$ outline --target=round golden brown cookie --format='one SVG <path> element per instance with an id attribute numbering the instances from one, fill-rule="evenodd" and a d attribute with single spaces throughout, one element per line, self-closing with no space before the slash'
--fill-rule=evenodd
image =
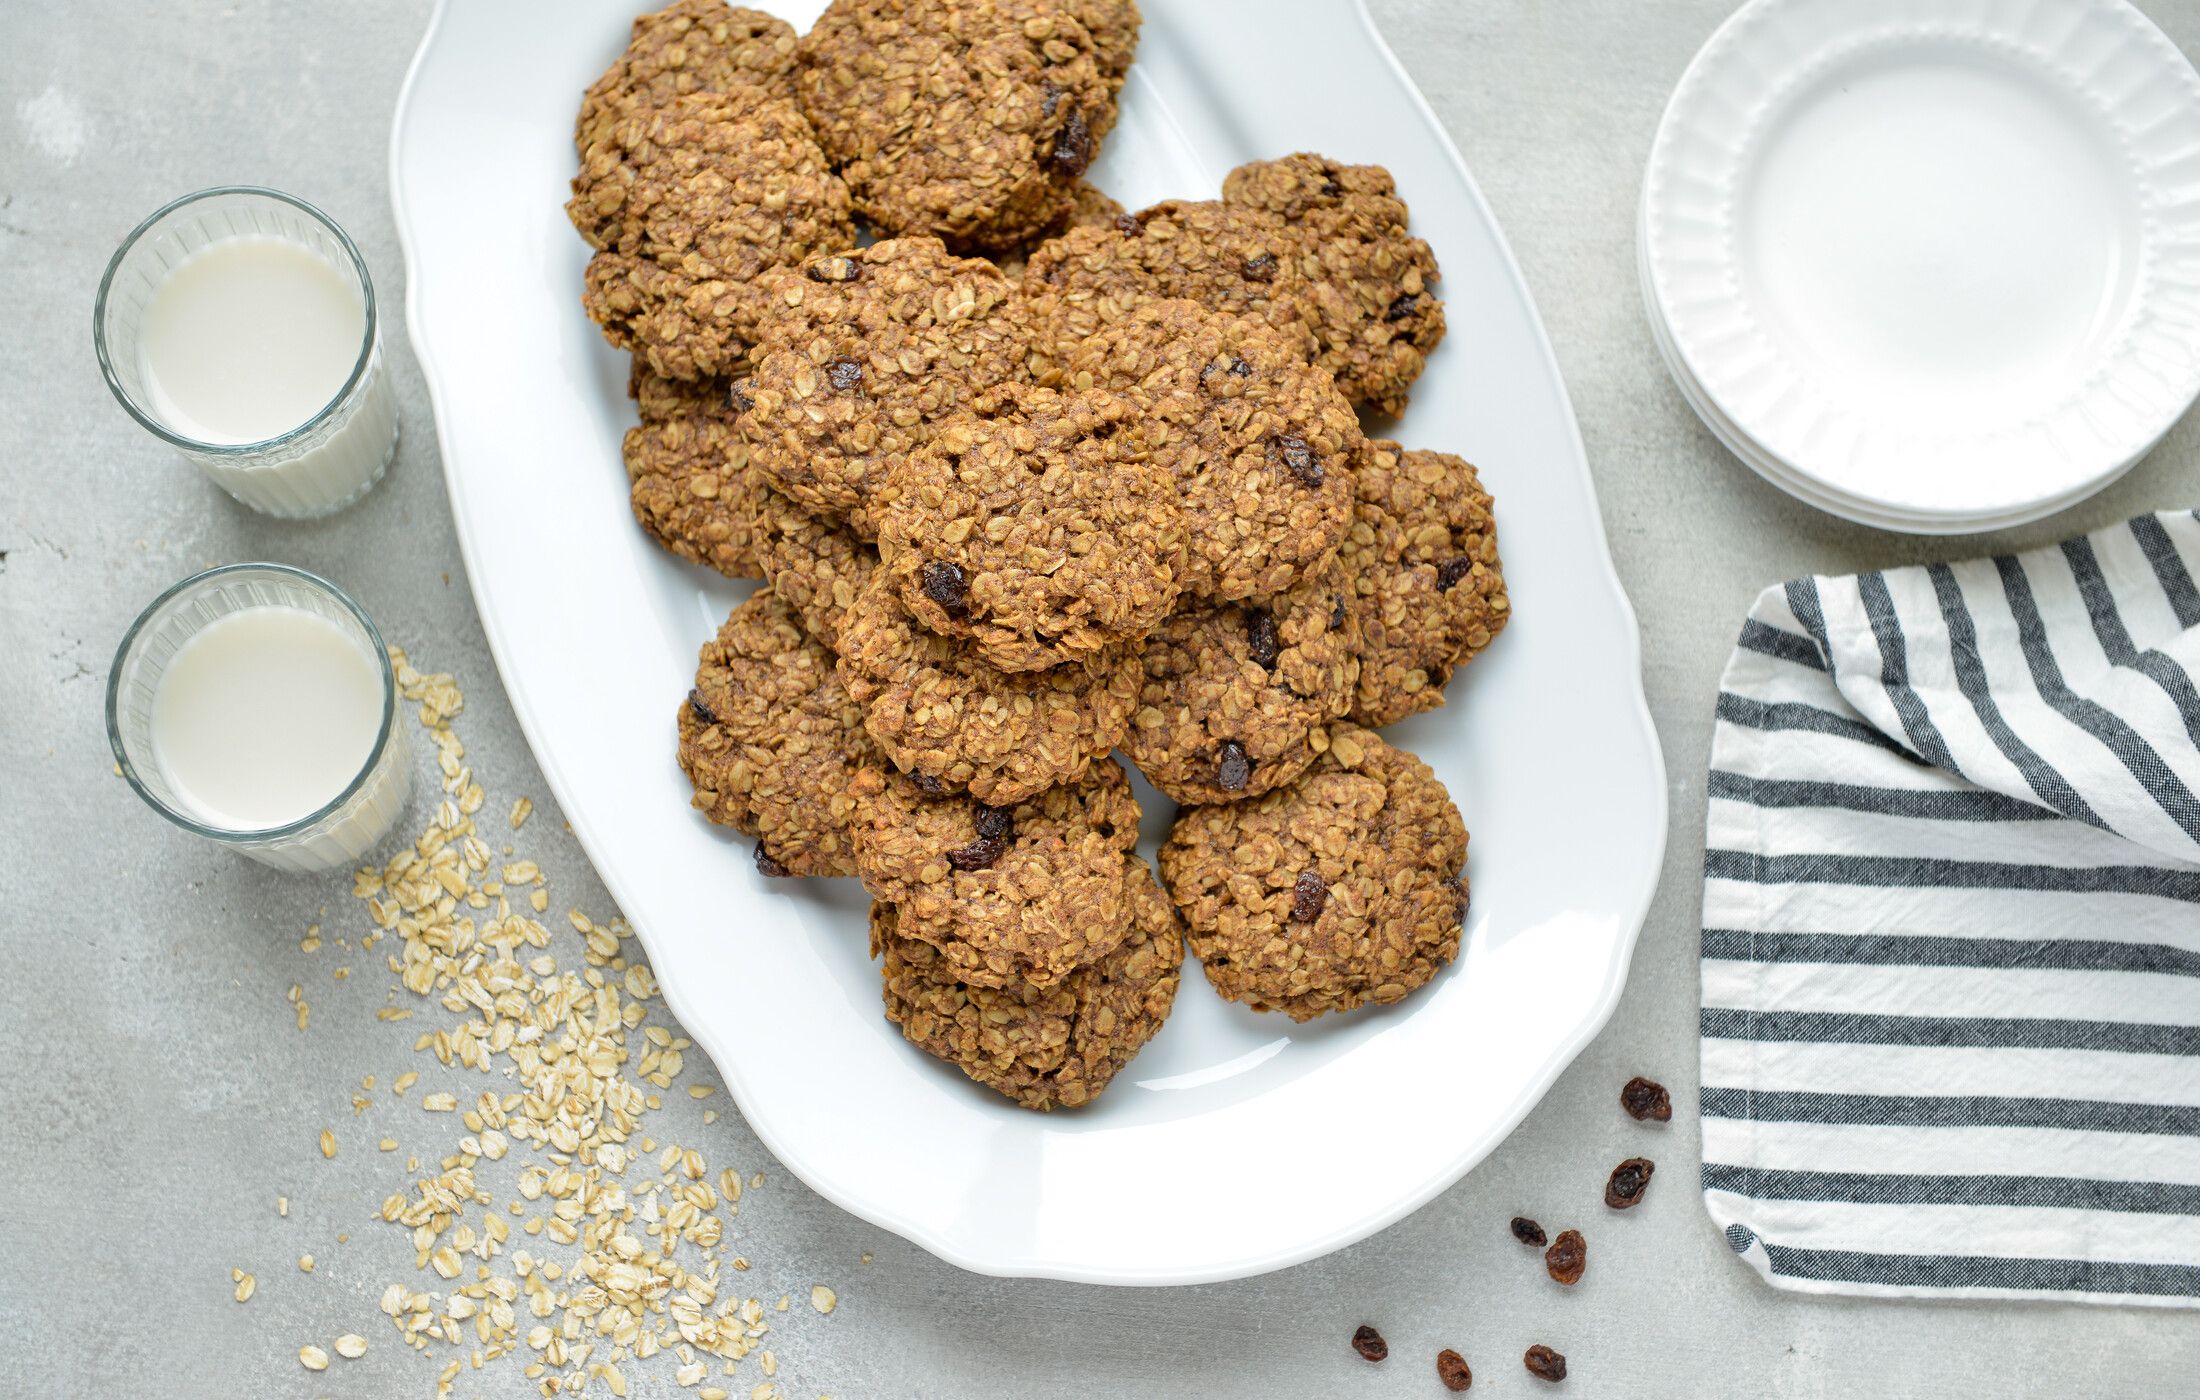
<path id="1" fill-rule="evenodd" d="M 1026 983 L 995 989 L 969 985 L 931 943 L 902 936 L 895 907 L 878 901 L 871 910 L 871 939 L 874 955 L 882 955 L 886 1012 L 913 1044 L 1027 1108 L 1077 1107 L 1096 1097 L 1157 1031 L 1172 1007 L 1184 957 L 1182 928 L 1144 863 L 1133 856 L 1122 859 L 1130 932 L 1126 941 L 1098 961 L 1073 971 L 1054 987 L 1038 988 Z"/>
<path id="2" fill-rule="evenodd" d="M 1453 670 L 1475 657 L 1508 622 L 1510 614 L 1490 498 L 1472 466 L 1452 454 L 1402 448 L 1392 441 L 1371 441 L 1356 480 L 1357 504 L 1353 526 L 1340 552 L 1358 628 L 1361 666 L 1352 718 L 1378 727 L 1439 706 Z"/>
<path id="3" fill-rule="evenodd" d="M 1165 884 L 1188 929 L 1191 945 L 1218 994 L 1260 1010 L 1281 1010 L 1297 1021 L 1370 1003 L 1393 1003 L 1427 982 L 1458 954 L 1467 892 L 1463 874 L 1469 840 L 1455 806 L 1426 764 L 1355 725 L 1333 725 L 1325 753 L 1297 782 L 1246 802 L 1184 809 L 1159 856 Z"/>
<path id="4" fill-rule="evenodd" d="M 869 500 L 896 461 L 928 440 L 937 425 L 977 395 L 1017 373 L 1022 353 L 1022 321 L 1012 304 L 1013 287 L 991 263 L 951 256 L 935 238 L 904 238 L 816 259 L 774 278 L 757 330 L 762 339 L 754 376 L 738 384 L 741 428 L 765 477 L 811 511 L 847 520 L 866 539 L 876 532 L 868 516 Z"/>
<path id="5" fill-rule="evenodd" d="M 834 0 L 800 45 L 797 83 L 803 106 L 865 219 L 889 235 L 931 234 L 962 251 L 1012 249 L 1058 221 L 1115 116 L 1114 90 L 1121 79 L 1104 61 L 1096 37 L 1059 0 L 958 0 L 953 4 L 910 4 L 903 0 Z M 1114 7 L 1080 0 L 1097 14 Z"/>
<path id="6" fill-rule="evenodd" d="M 766 272 L 798 263 L 815 252 L 846 247 L 855 240 L 846 189 L 828 167 L 799 109 L 756 88 L 740 87 L 723 93 L 692 93 L 615 120 L 584 154 L 567 209 L 573 223 L 596 251 L 586 272 L 583 305 L 613 344 L 636 351 L 659 374 L 680 380 L 726 375 L 742 368 L 756 339 Z"/>
<path id="7" fill-rule="evenodd" d="M 693 92 L 722 92 L 740 86 L 754 86 L 791 101 L 796 96 L 793 78 L 798 34 L 787 22 L 759 11 L 726 4 L 724 0 L 679 0 L 667 8 L 635 18 L 628 47 L 585 93 L 576 125 L 576 147 L 584 154 L 611 126 L 640 107 L 659 105 Z"/>
<path id="8" fill-rule="evenodd" d="M 860 766 L 878 761 L 862 730 L 861 716 L 838 683 L 832 655 L 804 633 L 791 609 L 767 587 L 735 608 L 712 640 L 701 649 L 695 683 L 679 713 L 679 761 L 694 787 L 694 805 L 712 820 L 757 838 L 756 865 L 768 875 L 841 875 L 853 873 L 850 783 Z"/>
<path id="9" fill-rule="evenodd" d="M 1141 406 L 1144 431 L 1175 462 L 1189 554 L 1183 588 L 1188 595 L 1223 600 L 1279 595 L 1326 568 L 1350 524 L 1353 470 L 1365 444 L 1356 418 L 1325 372 L 1307 365 L 1290 342 L 1251 318 L 1212 314 L 1188 300 L 1174 299 L 1139 304 L 1077 343 L 1056 378 L 1068 388 L 1118 391 Z"/>
<path id="10" fill-rule="evenodd" d="M 1259 795 L 1295 778 L 1315 760 L 1330 722 L 1344 715 L 1352 700 L 1359 668 L 1341 568 L 1333 564 L 1324 574 L 1275 599 L 1195 606 L 1169 619 L 1144 645 L 1142 701 L 1122 748 L 1156 789 L 1181 804 L 1228 803 Z"/>
<path id="11" fill-rule="evenodd" d="M 1282 223 L 1256 210 L 1217 202 L 1169 201 L 1101 225 L 1076 226 L 1032 252 L 1022 286 L 1034 314 L 1032 356 L 1040 381 L 1099 329 L 1120 320 L 1137 307 L 1160 298 L 1184 298 L 1211 312 L 1245 316 L 1263 323 L 1309 359 L 1315 354 L 1310 286 L 1305 282 L 1293 237 Z"/>
<path id="12" fill-rule="evenodd" d="M 1310 291 L 1321 363 L 1349 400 L 1394 416 L 1404 411 L 1409 389 L 1446 331 L 1443 305 L 1433 289 L 1440 273 L 1428 243 L 1408 233 L 1408 211 L 1384 167 L 1343 165 L 1311 153 L 1239 166 L 1224 182 L 1224 202 L 1258 210 L 1281 220 L 1298 239 L 1300 267 Z"/>
<path id="13" fill-rule="evenodd" d="M 836 648 L 847 613 L 878 563 L 875 550 L 841 524 L 812 515 L 768 485 L 759 493 L 753 540 L 758 565 L 775 590 L 798 615 L 809 634 L 830 648 Z"/>
<path id="14" fill-rule="evenodd" d="M 1120 742 L 1136 704 L 1139 673 L 1136 647 L 1124 647 L 1043 671 L 1006 674 L 988 664 L 965 644 L 928 632 L 914 621 L 881 569 L 859 593 L 842 626 L 837 647 L 843 684 L 864 712 L 867 729 L 896 767 L 953 791 L 966 790 L 985 802 L 1007 804 L 1076 779 Z"/>
<path id="15" fill-rule="evenodd" d="M 1046 241 L 1074 228 L 1108 226 L 1124 214 L 1124 208 L 1120 203 L 1088 182 L 1080 181 L 1064 216 L 1053 226 L 1014 249 L 989 255 L 991 260 L 1014 282 L 1020 285 L 1032 252 Z"/>
<path id="16" fill-rule="evenodd" d="M 629 386 L 638 403 L 641 422 L 624 435 L 623 458 L 630 481 L 632 510 L 645 531 L 674 554 L 736 578 L 763 577 L 757 546 L 760 520 L 768 505 L 769 489 L 749 466 L 747 448 L 735 428 L 725 380 L 668 381 L 637 359 Z"/>
<path id="17" fill-rule="evenodd" d="M 1097 59 L 1113 90 L 1119 91 L 1134 58 L 1143 16 L 1134 0 L 1062 0 L 1063 4 L 1091 35 Z"/>
<path id="18" fill-rule="evenodd" d="M 855 868 L 874 897 L 898 907 L 902 935 L 932 943 L 963 980 L 984 986 L 1050 985 L 1117 948 L 1130 932 L 1123 899 L 1123 861 L 1136 839 L 1140 811 L 1123 770 L 1113 759 L 1097 763 L 1079 779 L 1013 803 L 992 806 L 965 796 L 934 796 L 919 781 L 879 766 L 862 769 L 851 782 Z"/>
<path id="19" fill-rule="evenodd" d="M 1009 384 L 986 392 L 895 466 L 872 504 L 881 558 L 906 607 L 928 630 L 968 642 L 986 660 L 1005 671 L 1037 671 L 1142 639 L 1170 612 L 1184 568 L 1184 534 L 1172 464 L 1156 454 L 1138 409 L 1127 399 L 1100 391 L 1065 394 Z"/>

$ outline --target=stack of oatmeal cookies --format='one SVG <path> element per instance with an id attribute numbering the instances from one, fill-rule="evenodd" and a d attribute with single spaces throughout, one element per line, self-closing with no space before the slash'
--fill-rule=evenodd
<path id="1" fill-rule="evenodd" d="M 1360 413 L 1397 414 L 1445 327 L 1435 262 L 1384 170 L 1300 154 L 1240 167 L 1216 199 L 1125 212 L 1083 178 L 1109 128 L 1140 25 L 1133 0 L 836 0 L 809 34 L 718 0 L 683 0 L 635 22 L 631 45 L 583 99 L 571 216 L 593 248 L 583 303 L 613 343 L 630 350 L 640 421 L 624 444 L 636 518 L 667 549 L 730 576 L 766 581 L 705 646 L 679 721 L 679 757 L 703 814 L 756 838 L 756 866 L 768 876 L 858 875 L 870 891 L 888 1015 L 920 1046 L 1027 1107 L 1075 1106 L 1093 1097 L 1157 1030 L 1175 995 L 1186 938 L 1223 996 L 1298 1019 L 1402 997 L 1456 956 L 1465 902 L 1465 827 L 1430 769 L 1371 730 L 1442 703 L 1442 686 L 1509 618 L 1488 496 L 1465 461 L 1363 436 Z M 1159 856 L 1166 896 L 1134 849 L 1140 813 L 1118 751 L 1183 810 Z"/>

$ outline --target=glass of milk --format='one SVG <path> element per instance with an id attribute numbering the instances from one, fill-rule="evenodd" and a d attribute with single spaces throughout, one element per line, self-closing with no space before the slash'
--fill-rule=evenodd
<path id="1" fill-rule="evenodd" d="M 107 690 L 107 726 L 121 774 L 147 803 L 177 825 L 281 870 L 308 872 L 352 865 L 384 839 L 405 809 L 411 782 L 410 754 L 390 658 L 376 627 L 356 603 L 328 581 L 287 565 L 247 562 L 209 570 L 172 586 L 139 615 L 119 647 Z"/>
<path id="2" fill-rule="evenodd" d="M 102 373 L 121 404 L 146 429 L 172 445 L 238 500 L 269 515 L 302 519 L 333 513 L 363 496 L 381 476 L 396 451 L 399 418 L 380 352 L 376 302 L 369 272 L 350 238 L 317 208 L 276 190 L 241 186 L 203 190 L 169 203 L 138 226 L 115 253 L 100 284 L 95 310 L 95 344 Z"/>

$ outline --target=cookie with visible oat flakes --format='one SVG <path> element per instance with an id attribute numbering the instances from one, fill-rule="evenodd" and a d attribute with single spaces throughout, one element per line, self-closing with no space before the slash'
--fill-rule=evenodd
<path id="1" fill-rule="evenodd" d="M 1143 861 L 1132 855 L 1122 859 L 1130 934 L 1118 948 L 1046 989 L 1024 983 L 996 989 L 969 985 L 931 943 L 903 936 L 895 907 L 874 902 L 871 917 L 872 951 L 881 958 L 886 1012 L 910 1042 L 1026 1108 L 1078 1107 L 1098 1095 L 1159 1029 L 1174 1002 L 1183 960 L 1183 930 Z"/>
<path id="2" fill-rule="evenodd" d="M 1207 310 L 1259 320 L 1310 360 L 1316 352 L 1311 288 L 1305 281 L 1294 237 L 1281 222 L 1257 210 L 1220 201 L 1176 201 L 1160 203 L 1102 226 L 1076 226 L 1033 251 L 1023 280 L 1023 293 L 1042 314 L 1035 325 L 1033 353 L 1036 364 L 1057 363 L 1097 331 L 1122 319 L 1138 306 L 1160 299 L 1183 298 Z"/>
<path id="3" fill-rule="evenodd" d="M 1020 285 L 1032 253 L 1047 241 L 1075 228 L 1109 226 L 1124 214 L 1123 205 L 1088 182 L 1080 181 L 1065 214 L 1052 226 L 1013 249 L 988 255 L 1012 281 Z"/>
<path id="4" fill-rule="evenodd" d="M 1093 0 L 958 0 L 953 4 L 910 4 L 903 0 L 834 0 L 799 46 L 797 84 L 803 106 L 865 219 L 889 235 L 933 234 L 961 252 L 1013 249 L 1059 220 L 1114 117 L 1122 43 L 1120 29 L 1110 30 L 1107 51 L 1076 16 L 1080 6 L 1099 18 L 1116 7 Z"/>
<path id="5" fill-rule="evenodd" d="M 866 539 L 875 534 L 868 503 L 891 468 L 982 391 L 1017 376 L 1023 353 L 1023 325 L 1010 282 L 987 261 L 951 256 L 936 238 L 891 239 L 860 249 L 819 257 L 772 279 L 757 329 L 762 340 L 754 373 L 740 384 L 739 422 L 757 468 L 776 486 L 812 512 L 844 519 Z"/>
<path id="6" fill-rule="evenodd" d="M 752 537 L 758 565 L 775 590 L 799 616 L 806 631 L 829 648 L 837 649 L 839 635 L 856 597 L 877 565 L 876 551 L 842 524 L 811 515 L 777 490 L 764 487 Z"/>
<path id="7" fill-rule="evenodd" d="M 756 87 L 789 101 L 797 97 L 793 80 L 798 34 L 787 22 L 762 12 L 713 0 L 677 0 L 672 6 L 634 18 L 628 46 L 584 95 L 576 126 L 576 148 L 584 154 L 611 126 L 641 107 L 661 105 L 690 92 L 722 92 L 738 87 Z"/>
<path id="8" fill-rule="evenodd" d="M 928 632 L 910 616 L 884 571 L 877 571 L 856 598 L 839 635 L 840 674 L 850 695 L 864 711 L 866 728 L 896 767 L 949 791 L 967 790 L 982 802 L 1008 804 L 1076 779 L 1120 742 L 1137 702 L 1139 670 L 1136 648 L 1122 647 L 1042 671 L 1006 674 L 987 663 L 966 644 Z"/>
<path id="9" fill-rule="evenodd" d="M 1193 606 L 1169 619 L 1144 645 L 1141 704 L 1121 747 L 1156 789 L 1179 803 L 1193 805 L 1231 802 L 1257 796 L 1295 778 L 1314 762 L 1333 722 L 1351 705 L 1359 669 L 1343 572 L 1334 564 L 1324 574 L 1275 599 Z"/>
<path id="10" fill-rule="evenodd" d="M 644 530 L 672 553 L 735 578 L 762 578 L 757 539 L 769 489 L 749 466 L 747 448 L 735 428 L 725 380 L 665 380 L 637 359 L 629 386 L 638 403 L 640 423 L 625 434 L 622 455 L 629 478 L 632 510 Z"/>
<path id="11" fill-rule="evenodd" d="M 764 274 L 824 250 L 847 247 L 855 238 L 846 189 L 828 166 L 799 110 L 756 87 L 693 93 L 622 116 L 584 151 L 567 214 L 595 251 L 585 274 L 584 307 L 613 344 L 632 350 L 665 378 L 694 379 L 733 374 L 745 365 L 767 297 Z"/>
<path id="12" fill-rule="evenodd" d="M 833 656 L 803 631 L 787 603 L 766 587 L 738 606 L 700 653 L 694 687 L 679 710 L 679 763 L 694 787 L 694 804 L 706 817 L 756 838 L 757 867 L 769 875 L 842 875 L 854 873 L 849 785 L 860 767 L 878 760 L 862 729 L 861 716 L 837 680 Z"/>
<path id="13" fill-rule="evenodd" d="M 871 505 L 883 565 L 915 619 L 936 634 L 967 641 L 984 659 L 1005 671 L 1038 671 L 1144 638 L 1173 608 L 1184 569 L 1184 534 L 1172 466 L 1153 452 L 1139 412 L 1129 400 L 1099 391 L 1066 394 L 1009 384 L 982 394 L 962 413 L 942 423 L 930 441 L 896 463 Z"/>
<path id="14" fill-rule="evenodd" d="M 1428 243 L 1408 233 L 1408 210 L 1384 167 L 1343 165 L 1318 155 L 1304 153 L 1240 166 L 1225 179 L 1223 201 L 1279 218 L 1297 239 L 1299 264 L 1310 293 L 1313 329 L 1320 346 L 1318 363 L 1330 371 L 1347 399 L 1393 416 L 1403 412 L 1408 391 L 1446 331 L 1444 308 L 1434 289 L 1440 273 Z"/>
<path id="15" fill-rule="evenodd" d="M 1404 449 L 1392 441 L 1371 441 L 1356 480 L 1355 522 L 1340 551 L 1358 629 L 1361 666 L 1352 718 L 1377 727 L 1444 704 L 1443 690 L 1455 669 L 1476 657 L 1509 622 L 1510 605 L 1499 554 L 1491 499 L 1473 466 L 1448 453 Z"/>
<path id="16" fill-rule="evenodd" d="M 1050 986 L 1117 948 L 1130 932 L 1123 885 L 1123 862 L 1136 839 L 1140 810 L 1120 764 L 1105 758 L 1076 780 L 1010 803 L 992 805 L 961 795 L 935 796 L 917 779 L 879 767 L 863 768 L 850 783 L 856 870 L 873 897 L 897 907 L 903 935 L 933 944 L 962 980 L 987 987 Z"/>
<path id="17" fill-rule="evenodd" d="M 1187 300 L 1173 299 L 1140 304 L 1076 343 L 1052 378 L 1072 389 L 1099 388 L 1121 393 L 1140 406 L 1147 435 L 1175 464 L 1188 546 L 1184 593 L 1217 601 L 1278 595 L 1326 569 L 1351 522 L 1352 474 L 1366 445 L 1355 416 L 1324 372 L 1305 363 L 1291 342 L 1252 318 L 1215 314 Z"/>
<path id="18" fill-rule="evenodd" d="M 1300 1021 L 1370 1003 L 1393 1003 L 1426 983 L 1458 955 L 1466 900 L 1467 833 L 1449 796 L 1426 764 L 1353 724 L 1332 725 L 1325 753 L 1298 781 L 1246 802 L 1185 809 L 1160 852 L 1162 875 L 1212 987 L 1223 997 Z"/>

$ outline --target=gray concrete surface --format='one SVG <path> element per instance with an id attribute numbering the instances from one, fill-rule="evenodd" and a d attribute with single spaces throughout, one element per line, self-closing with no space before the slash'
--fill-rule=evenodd
<path id="1" fill-rule="evenodd" d="M 385 1101 L 355 1120 L 347 1100 L 360 1075 L 412 1068 L 413 1027 L 374 1021 L 387 979 L 354 950 L 299 951 L 305 925 L 357 938 L 345 882 L 281 880 L 166 830 L 110 774 L 99 709 L 109 652 L 135 609 L 175 576 L 221 560 L 291 560 L 339 578 L 426 664 L 456 671 L 471 700 L 462 729 L 496 810 L 522 792 L 545 804 L 529 834 L 558 901 L 607 914 L 609 902 L 559 825 L 497 683 L 461 574 L 418 375 L 398 335 L 390 340 L 408 437 L 390 479 L 363 505 L 325 525 L 272 525 L 234 506 L 124 421 L 94 372 L 88 316 L 101 263 L 130 223 L 170 194 L 217 182 L 262 180 L 319 200 L 356 234 L 392 307 L 404 280 L 386 202 L 384 153 L 391 110 L 427 1 L 300 6 L 265 0 L 85 1 L 52 8 L 11 0 L 0 11 L 0 659 L 0 1152 L 16 1185 L 0 1195 L 0 1396 L 429 1396 L 440 1365 L 397 1349 L 373 1302 L 387 1280 L 415 1277 L 404 1237 L 370 1219 L 403 1165 L 371 1150 L 381 1126 L 432 1143 Z M 1794 573 L 1915 562 L 1949 547 L 1840 525 L 1761 485 L 1702 432 L 1665 379 L 1638 308 L 1632 248 L 1636 185 L 1663 97 L 1731 0 L 1373 0 L 1380 23 L 1464 150 L 1525 265 L 1576 400 L 1617 561 L 1643 620 L 1647 683 L 1672 770 L 1673 833 L 1664 883 L 1616 1019 L 1506 1145 L 1463 1182 L 1407 1221 L 1331 1258 L 1261 1279 L 1178 1291 L 1123 1291 L 973 1278 L 837 1211 L 779 1172 L 733 1114 L 707 1129 L 684 1098 L 666 1107 L 662 1134 L 769 1177 L 737 1222 L 765 1298 L 827 1280 L 843 1301 L 830 1319 L 795 1312 L 776 1339 L 788 1396 L 1433 1396 L 1435 1349 L 1462 1349 L 1484 1395 L 1539 1395 L 1517 1358 L 1535 1340 L 1571 1356 L 1575 1397 L 2194 1395 L 2200 1387 L 2200 1314 L 2049 1306 L 1959 1306 L 1811 1300 L 1770 1291 L 1730 1257 L 1691 1191 L 1701 787 L 1715 680 L 1745 605 L 1762 584 Z M 1548 1285 L 1504 1231 L 1508 1216 L 1591 1199 L 1609 1162 L 1641 1148 L 1668 1169 L 1647 1205 L 1622 1221 L 1595 1215 L 1591 1275 L 1570 1294 Z M 2119 487 L 2060 518 L 1989 543 L 2029 545 L 2156 507 L 2200 502 L 2199 429 L 2189 422 Z M 1653 1137 L 1617 1119 L 1611 1096 L 1636 1071 L 1674 1084 L 1683 1114 Z M 366 1358 L 311 1377 L 296 1348 L 356 1328 L 374 1345 Z M 2143 0 L 2187 52 L 2200 52 L 2200 3 Z M 511 1367 L 461 1375 L 456 1395 L 527 1396 L 534 1386 Z M 1393 1359 L 1370 1369 L 1344 1343 L 1363 1320 L 1387 1332 Z M 316 1007 L 310 1032 L 295 1031 L 284 990 L 298 981 Z M 658 1364 L 640 1369 L 636 1395 L 682 1394 Z M 261 1279 L 250 1305 L 230 1301 L 232 1266 Z M 323 1124 L 343 1134 L 343 1155 L 324 1163 L 313 1144 Z M 763 1379 L 751 1360 L 733 1393 Z"/>

